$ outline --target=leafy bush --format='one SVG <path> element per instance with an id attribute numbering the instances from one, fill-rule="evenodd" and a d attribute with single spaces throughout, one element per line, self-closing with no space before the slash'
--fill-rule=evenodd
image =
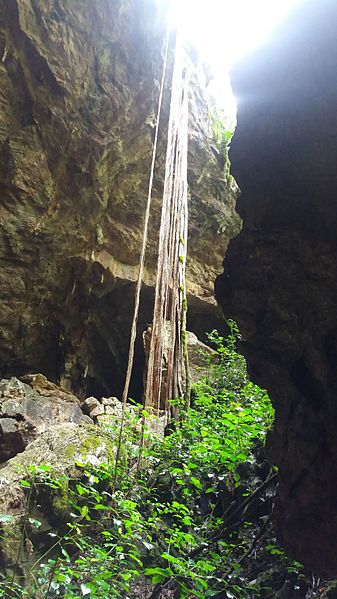
<path id="1" fill-rule="evenodd" d="M 244 358 L 236 352 L 236 341 L 239 334 L 235 323 L 230 322 L 231 332 L 226 340 L 214 331 L 209 337 L 216 349 L 209 359 L 207 375 L 194 386 L 192 406 L 176 424 L 176 429 L 163 439 L 151 439 L 148 432 L 146 445 L 142 445 L 142 469 L 138 466 L 140 431 L 136 439 L 134 421 L 128 425 L 124 436 L 126 458 L 120 466 L 117 491 L 112 491 L 113 469 L 107 465 L 94 468 L 78 464 L 81 475 L 67 481 L 67 515 L 49 535 L 49 543 L 22 583 L 19 577 L 3 578 L 0 588 L 0 596 L 48 598 L 164 597 L 168 596 L 201 598 L 217 596 L 242 599 L 276 596 L 283 584 L 302 585 L 301 565 L 289 561 L 275 543 L 270 517 L 273 505 L 276 475 L 265 461 L 263 447 L 266 434 L 273 421 L 273 411 L 266 392 L 248 381 Z M 24 480 L 28 493 L 27 518 L 33 510 L 33 499 L 45 493 L 57 498 L 66 481 L 54 478 L 47 465 L 38 470 L 33 468 L 30 481 Z M 25 527 L 23 542 L 35 542 L 29 528 Z M 252 554 L 258 569 L 252 566 Z"/>

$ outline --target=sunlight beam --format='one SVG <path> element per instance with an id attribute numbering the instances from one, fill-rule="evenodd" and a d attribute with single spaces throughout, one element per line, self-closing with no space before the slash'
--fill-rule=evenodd
<path id="1" fill-rule="evenodd" d="M 231 112 L 235 103 L 231 93 L 228 78 L 228 71 L 234 63 L 252 51 L 260 45 L 271 35 L 274 28 L 297 6 L 305 0 L 170 0 L 171 12 L 170 19 L 173 26 L 178 26 L 186 40 L 192 44 L 198 50 L 200 62 L 209 64 L 214 79 L 212 84 L 217 95 L 222 91 L 223 99 Z"/>

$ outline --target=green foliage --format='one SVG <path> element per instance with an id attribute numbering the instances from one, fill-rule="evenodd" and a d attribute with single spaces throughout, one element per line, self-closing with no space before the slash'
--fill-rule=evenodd
<path id="1" fill-rule="evenodd" d="M 214 139 L 217 148 L 220 156 L 222 156 L 223 162 L 225 179 L 224 180 L 226 187 L 232 187 L 233 179 L 230 173 L 230 168 L 229 151 L 230 143 L 234 133 L 233 125 L 228 123 L 228 119 L 226 117 L 225 112 L 215 105 L 214 105 L 210 111 L 209 116 Z M 221 196 L 224 190 L 215 190 L 215 195 Z"/>
<path id="2" fill-rule="evenodd" d="M 236 351 L 236 343 L 239 333 L 234 322 L 230 322 L 230 335 L 225 339 L 214 330 L 209 337 L 216 350 L 208 359 L 208 374 L 194 386 L 192 406 L 181 418 L 174 431 L 163 439 L 155 439 L 145 429 L 145 443 L 142 447 L 142 469 L 138 468 L 140 434 L 131 416 L 128 422 L 124 443 L 125 459 L 119 466 L 118 489 L 112 493 L 113 470 L 111 466 L 90 467 L 78 463 L 78 476 L 66 480 L 54 477 L 48 465 L 32 469 L 29 477 L 21 482 L 27 489 L 27 496 L 37 502 L 41 497 L 48 498 L 51 506 L 58 497 L 67 502 L 67 509 L 59 510 L 64 516 L 50 533 L 44 554 L 32 566 L 26 580 L 4 578 L 0 585 L 0 597 L 84 597 L 93 598 L 146 596 L 146 590 L 150 590 L 153 597 L 169 596 L 201 598 L 216 596 L 221 591 L 223 597 L 242 599 L 272 596 L 270 583 L 283 576 L 298 580 L 301 566 L 288 561 L 283 551 L 276 546 L 271 529 L 265 522 L 273 503 L 272 486 L 267 479 L 270 468 L 259 465 L 258 452 L 263 453 L 264 439 L 273 419 L 273 411 L 266 392 L 249 382 L 244 359 Z M 32 504 L 29 498 L 23 542 L 35 541 L 34 532 L 40 523 L 32 514 Z M 249 557 L 253 551 L 263 575 L 254 573 Z M 261 527 L 266 538 L 259 548 Z M 271 567 L 271 574 L 262 568 L 261 562 Z M 262 520 L 255 516 L 256 510 L 262 514 Z M 7 515 L 0 516 L 1 523 Z"/>
<path id="3" fill-rule="evenodd" d="M 214 105 L 209 115 L 211 123 L 213 135 L 218 148 L 224 156 L 225 160 L 228 160 L 228 155 L 227 150 L 233 135 L 234 131 L 228 124 L 225 112 L 218 107 Z"/>
<path id="4" fill-rule="evenodd" d="M 200 491 L 209 489 L 213 478 L 220 476 L 238 484 L 239 480 L 237 469 L 239 464 L 253 458 L 252 453 L 253 444 L 258 440 L 263 441 L 273 419 L 273 410 L 266 392 L 248 381 L 244 358 L 235 351 L 237 330 L 235 324 L 231 322 L 231 333 L 226 341 L 215 331 L 208 337 L 216 346 L 216 353 L 208 358 L 209 364 L 208 375 L 195 384 L 193 389 L 194 401 L 192 406 L 176 431 L 166 439 L 157 450 L 160 454 L 163 466 L 161 471 L 172 475 L 183 488 L 180 495 L 188 496 L 192 488 L 196 487 Z"/>

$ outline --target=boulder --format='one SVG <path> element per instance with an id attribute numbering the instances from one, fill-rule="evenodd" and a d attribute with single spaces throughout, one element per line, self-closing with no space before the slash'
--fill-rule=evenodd
<path id="1" fill-rule="evenodd" d="M 36 382 L 37 378 L 40 384 L 35 388 L 14 377 L 0 380 L 0 463 L 4 462 L 13 457 L 18 453 L 24 451 L 25 447 L 42 433 L 52 426 L 63 423 L 70 422 L 78 424 L 89 417 L 83 415 L 77 398 L 51 383 L 41 375 L 34 375 Z M 29 379 L 34 386 L 33 378 Z M 45 388 L 40 385 L 44 382 Z"/>
<path id="2" fill-rule="evenodd" d="M 215 355 L 215 351 L 204 343 L 200 341 L 194 333 L 187 331 L 187 346 L 189 361 L 189 366 L 191 382 L 194 383 L 207 374 L 209 367 L 209 359 Z"/>
<path id="3" fill-rule="evenodd" d="M 30 560 L 37 557 L 34 547 L 21 543 L 23 527 L 27 525 L 27 511 L 41 527 L 42 536 L 53 530 L 57 521 L 61 521 L 67 514 L 70 508 L 67 502 L 67 478 L 81 476 L 82 469 L 81 464 L 87 467 L 113 463 L 115 452 L 115 437 L 102 431 L 97 427 L 86 423 L 80 424 L 69 422 L 52 426 L 46 430 L 21 453 L 10 459 L 0 471 L 0 522 L 2 529 L 1 557 L 0 564 L 3 570 L 10 569 L 16 562 L 20 546 L 20 564 L 23 571 L 28 571 Z M 55 492 L 50 504 L 40 501 L 34 501 L 34 505 L 27 505 L 31 500 L 29 491 L 20 481 L 34 480 L 35 468 L 44 465 L 48 465 L 52 476 L 55 478 L 66 475 L 64 486 Z M 49 508 L 46 512 L 46 504 Z"/>

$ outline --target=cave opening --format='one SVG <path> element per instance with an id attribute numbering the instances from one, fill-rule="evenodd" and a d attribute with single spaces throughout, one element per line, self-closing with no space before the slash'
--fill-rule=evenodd
<path id="1" fill-rule="evenodd" d="M 222 105 L 228 122 L 234 128 L 236 113 L 236 99 L 233 94 L 228 73 L 235 64 L 271 38 L 275 29 L 296 9 L 307 0 L 258 0 L 254 2 L 247 0 L 231 0 L 224 2 L 220 0 L 188 0 L 184 2 L 177 0 L 170 0 L 169 20 L 171 24 L 179 29 L 186 40 L 197 50 L 200 63 L 204 63 L 205 68 L 210 79 L 210 90 L 214 95 L 218 103 Z"/>

